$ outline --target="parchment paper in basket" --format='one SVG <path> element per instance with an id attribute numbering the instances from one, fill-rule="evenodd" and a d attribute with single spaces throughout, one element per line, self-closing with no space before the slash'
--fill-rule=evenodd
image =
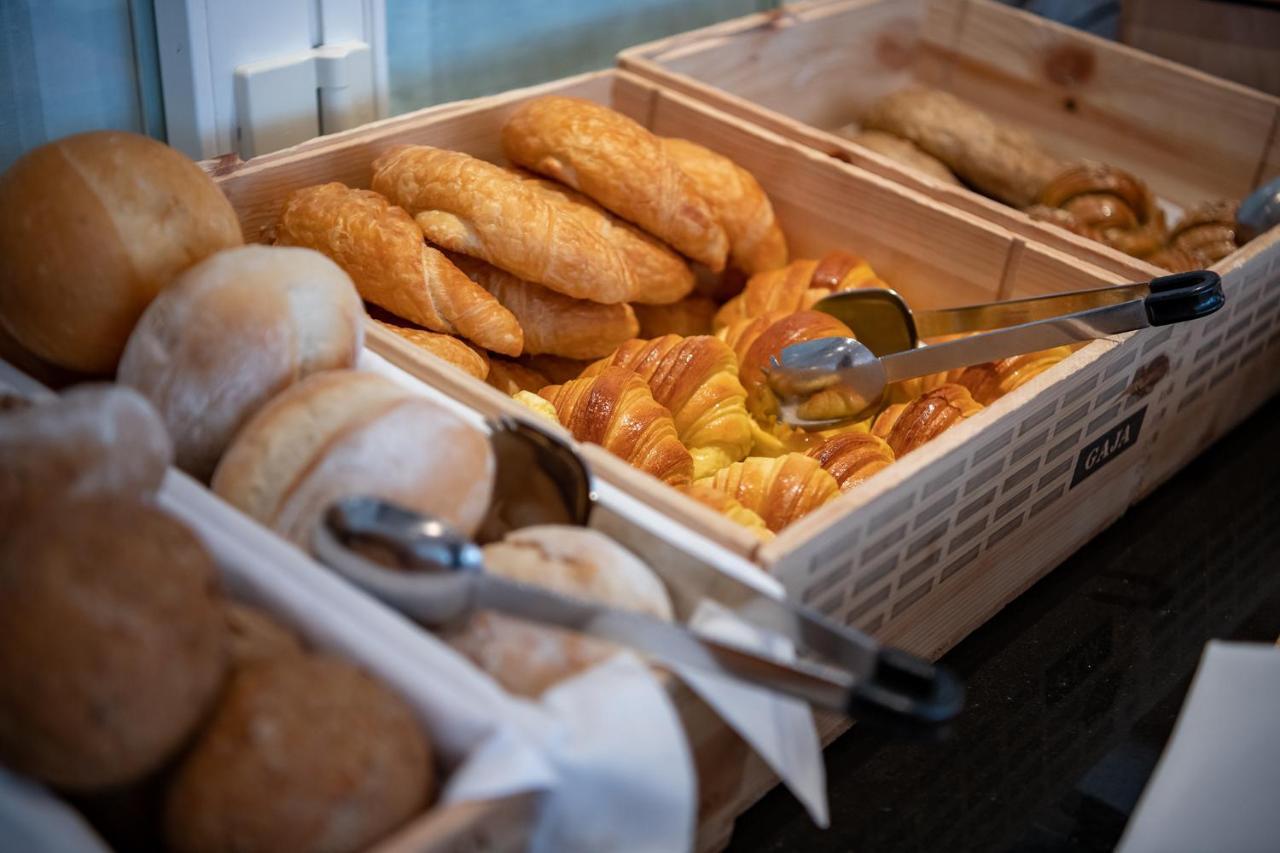
<path id="1" fill-rule="evenodd" d="M 816 822 L 823 823 L 828 812 L 822 751 L 811 710 L 805 705 L 765 690 L 711 677 L 689 680 L 678 674 L 772 768 L 809 811 Z M 688 543 L 695 539 L 688 531 L 674 529 L 669 517 L 604 482 L 595 482 L 596 493 L 633 522 L 665 540 L 677 535 Z M 781 585 L 744 560 L 701 540 L 694 545 L 715 568 L 706 568 L 706 572 L 722 574 L 780 600 L 784 595 Z M 383 375 L 404 386 L 433 398 L 474 423 L 483 424 L 483 416 L 426 385 L 367 349 L 361 356 L 360 367 Z M 701 629 L 704 620 L 715 621 L 714 631 L 723 631 L 727 622 L 737 622 L 734 638 L 742 642 L 747 634 L 756 637 L 753 642 L 759 649 L 773 649 L 779 639 L 733 616 L 694 606 L 688 624 Z M 695 582 L 692 587 L 715 585 Z"/>

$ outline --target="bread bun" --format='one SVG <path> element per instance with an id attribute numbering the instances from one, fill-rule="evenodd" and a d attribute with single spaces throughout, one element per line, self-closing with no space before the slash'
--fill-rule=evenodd
<path id="1" fill-rule="evenodd" d="M 36 148 L 15 162 L 0 178 L 0 321 L 14 338 L 35 355 L 66 368 L 97 375 L 112 373 L 134 324 L 152 298 L 182 270 L 216 251 L 243 243 L 237 215 L 215 184 L 198 166 L 176 150 L 141 135 L 117 131 L 100 131 L 67 137 Z"/>
<path id="2" fill-rule="evenodd" d="M 599 532 L 579 527 L 547 525 L 524 528 L 510 534 L 502 541 L 484 546 L 485 569 L 493 574 L 574 597 L 648 615 L 670 621 L 673 607 L 662 583 L 647 566 L 621 546 Z M 606 659 L 618 650 L 613 644 L 557 628 L 543 627 L 485 610 L 476 614 L 448 640 L 513 694 L 534 697 L 559 682 Z"/>
<path id="3" fill-rule="evenodd" d="M 0 763 L 57 787 L 82 792 L 130 783 L 157 769 L 183 745 L 215 699 L 226 665 L 226 632 L 213 561 L 189 529 L 148 504 L 116 498 L 48 504 L 16 525 L 0 547 L 0 749 Z"/>
<path id="4" fill-rule="evenodd" d="M 160 486 L 173 456 L 172 446 L 159 415 L 147 400 L 131 389 L 102 384 L 73 387 L 59 397 L 0 412 L 0 514 L 20 501 L 42 500 L 63 495 L 76 497 L 103 496 L 141 496 L 153 494 Z"/>
<path id="5" fill-rule="evenodd" d="M 342 853 L 364 849 L 429 805 L 436 789 L 432 750 L 409 706 L 399 697 L 355 667 L 335 658 L 307 655 L 248 665 L 234 674 L 211 720 L 177 770 L 165 804 L 165 833 L 169 848 L 177 853 L 250 853 L 274 851 Z"/>
<path id="6" fill-rule="evenodd" d="M 350 278 L 333 261 L 310 249 L 253 245 L 218 252 L 185 271 L 149 305 L 129 339 L 119 366 L 118 380 L 141 391 L 160 410 L 174 442 L 178 466 L 206 482 L 236 431 L 258 409 L 283 388 L 317 371 L 353 367 L 362 347 L 364 309 Z"/>
<path id="7" fill-rule="evenodd" d="M 474 532 L 488 509 L 496 463 L 487 436 L 438 404 L 377 375 L 361 371 L 327 371 L 312 375 L 274 398 L 245 425 L 226 452 L 213 477 L 212 488 L 227 501 L 303 547 L 309 546 L 316 522 L 332 502 L 348 495 L 376 495 L 418 511 L 438 515 L 468 535 Z"/>

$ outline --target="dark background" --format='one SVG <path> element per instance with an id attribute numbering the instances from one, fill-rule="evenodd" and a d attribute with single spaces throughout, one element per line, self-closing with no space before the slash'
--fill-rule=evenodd
<path id="1" fill-rule="evenodd" d="M 952 736 L 943 744 L 896 742 L 857 726 L 831 745 L 825 754 L 831 805 L 831 829 L 818 831 L 789 792 L 780 786 L 737 821 L 731 851 L 1104 851 L 1114 848 L 1170 734 L 1206 640 L 1220 638 L 1275 643 L 1280 630 L 1280 404 L 1277 397 L 949 653 L 943 660 L 968 681 L 968 705 Z"/>

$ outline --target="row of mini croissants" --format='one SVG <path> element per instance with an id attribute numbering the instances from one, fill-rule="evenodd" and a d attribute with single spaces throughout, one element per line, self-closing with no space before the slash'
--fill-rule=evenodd
<path id="1" fill-rule="evenodd" d="M 389 328 L 478 377 L 488 377 L 491 357 L 543 356 L 579 360 L 599 358 L 641 333 L 640 316 L 650 307 L 679 304 L 695 290 L 695 263 L 709 281 L 731 269 L 741 276 L 783 266 L 788 250 L 768 199 L 752 176 L 724 157 L 686 140 L 659 138 L 628 117 L 591 101 L 550 95 L 523 103 L 502 128 L 502 148 L 513 167 L 502 167 L 459 152 L 419 145 L 402 145 L 387 150 L 374 161 L 370 191 L 333 183 L 298 188 L 286 198 L 275 232 L 276 244 L 309 247 L 329 256 L 351 276 L 364 300 L 388 312 L 382 319 Z"/>

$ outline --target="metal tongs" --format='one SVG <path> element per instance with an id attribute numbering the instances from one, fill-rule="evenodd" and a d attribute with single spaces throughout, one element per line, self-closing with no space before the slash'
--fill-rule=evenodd
<path id="1" fill-rule="evenodd" d="M 853 420 L 879 403 L 889 383 L 1154 326 L 1173 324 L 1206 317 L 1221 308 L 1225 300 L 1218 274 L 1202 270 L 1155 278 L 1147 282 L 934 311 L 912 312 L 898 293 L 887 289 L 854 290 L 832 295 L 813 306 L 840 319 L 854 331 L 855 338 L 822 338 L 785 347 L 768 369 L 768 381 L 780 401 L 782 420 L 799 427 L 822 428 Z M 934 345 L 918 347 L 919 338 L 981 330 L 995 330 Z M 825 400 L 813 400 L 821 392 Z"/>
<path id="2" fill-rule="evenodd" d="M 312 548 L 319 559 L 358 586 L 415 619 L 433 627 L 453 623 L 477 609 L 491 609 L 526 620 L 576 631 L 636 649 L 661 663 L 692 667 L 746 681 L 859 719 L 878 718 L 911 729 L 936 729 L 954 718 L 963 705 L 963 685 L 946 670 L 900 650 L 881 646 L 866 634 L 838 624 L 801 605 L 772 598 L 748 584 L 717 573 L 714 600 L 748 622 L 788 638 L 808 657 L 784 660 L 704 636 L 682 625 L 577 599 L 485 573 L 482 549 L 444 523 L 374 497 L 350 497 L 332 504 L 316 528 Z M 581 489 L 568 483 L 587 470 L 573 449 L 549 431 L 508 418 L 490 425 L 509 462 L 521 458 L 520 445 L 526 445 L 532 457 L 543 457 L 538 470 L 563 486 L 559 491 L 583 508 Z M 691 579 L 654 565 L 669 586 L 679 587 Z M 503 452 L 499 451 L 498 493 L 503 493 Z M 556 446 L 573 457 L 556 459 Z M 573 521 L 586 521 L 580 513 Z"/>

